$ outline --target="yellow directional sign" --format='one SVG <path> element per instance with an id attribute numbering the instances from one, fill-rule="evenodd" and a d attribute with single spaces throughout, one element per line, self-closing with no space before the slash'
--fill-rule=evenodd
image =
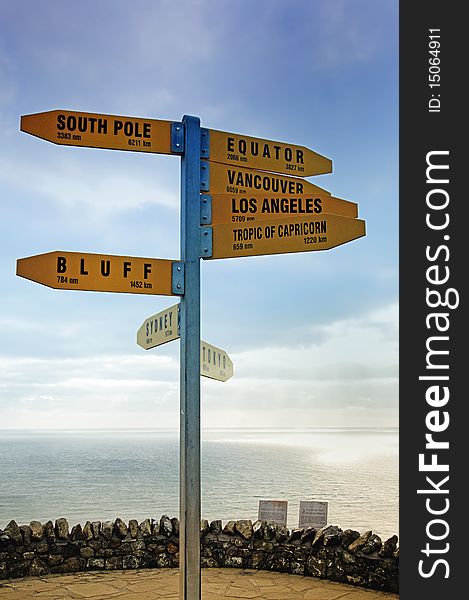
<path id="1" fill-rule="evenodd" d="M 54 251 L 17 260 L 17 275 L 56 289 L 135 293 L 140 294 L 167 295 L 178 295 L 172 293 L 172 267 L 173 261 L 170 260 L 69 252 Z"/>
<path id="2" fill-rule="evenodd" d="M 145 320 L 138 330 L 137 335 L 137 344 L 147 350 L 179 338 L 179 303 L 150 317 Z"/>
<path id="3" fill-rule="evenodd" d="M 20 130 L 54 143 L 64 145 L 134 151 L 167 154 L 172 154 L 171 147 L 171 121 L 111 115 L 98 114 L 63 110 L 54 110 L 45 112 L 21 116 Z"/>
<path id="4" fill-rule="evenodd" d="M 263 221 L 257 224 L 242 223 L 238 224 L 222 224 L 213 226 L 213 251 L 211 259 L 309 251 L 326 250 L 356 239 L 365 235 L 365 221 L 336 215 L 319 215 L 300 218 L 294 217 Z"/>
<path id="5" fill-rule="evenodd" d="M 355 219 L 358 215 L 358 207 L 356 203 L 351 202 L 323 194 L 313 193 L 309 195 L 287 195 L 271 194 L 257 195 L 247 194 L 243 195 L 215 194 L 211 195 L 211 221 L 212 225 L 224 223 L 236 223 L 240 224 L 295 216 L 301 218 L 323 214 L 336 214 Z"/>
<path id="6" fill-rule="evenodd" d="M 305 147 L 214 130 L 209 131 L 210 141 L 209 147 L 210 151 L 209 160 L 216 162 L 287 174 L 303 176 L 310 176 L 332 172 L 332 161 L 325 157 Z"/>
<path id="7" fill-rule="evenodd" d="M 201 340 L 200 349 L 200 361 L 201 375 L 221 381 L 225 381 L 233 376 L 233 364 L 230 358 L 226 352 Z"/>
<path id="8" fill-rule="evenodd" d="M 262 194 L 299 195 L 307 195 L 315 193 L 331 196 L 330 192 L 303 179 L 238 167 L 234 167 L 214 162 L 201 161 L 202 181 L 208 172 L 208 191 L 213 194 Z"/>

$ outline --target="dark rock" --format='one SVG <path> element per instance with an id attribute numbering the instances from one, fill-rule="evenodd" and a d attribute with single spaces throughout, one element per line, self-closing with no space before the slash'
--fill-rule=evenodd
<path id="1" fill-rule="evenodd" d="M 113 533 L 114 525 L 112 521 L 105 521 L 101 523 L 100 524 L 100 531 L 105 540 L 110 540 L 111 538 Z"/>
<path id="2" fill-rule="evenodd" d="M 290 532 L 288 528 L 282 525 L 277 524 L 275 527 L 276 534 L 275 535 L 277 542 L 282 543 L 286 541 L 290 536 Z"/>
<path id="3" fill-rule="evenodd" d="M 323 537 L 323 542 L 324 546 L 337 546 L 341 544 L 342 538 L 342 531 L 339 527 L 330 525 L 324 528 Z"/>
<path id="4" fill-rule="evenodd" d="M 380 551 L 379 552 L 379 556 L 385 558 L 389 558 L 393 557 L 393 555 L 397 548 L 398 536 L 394 535 L 384 542 Z"/>
<path id="5" fill-rule="evenodd" d="M 178 545 L 172 542 L 169 542 L 166 551 L 170 554 L 176 554 L 178 551 Z"/>
<path id="6" fill-rule="evenodd" d="M 117 533 L 120 538 L 124 538 L 127 536 L 128 530 L 126 523 L 121 519 L 117 518 L 114 525 Z"/>
<path id="7" fill-rule="evenodd" d="M 52 555 L 52 554 L 48 556 L 47 562 L 50 567 L 54 567 L 62 563 L 63 563 L 64 558 L 60 555 Z"/>
<path id="8" fill-rule="evenodd" d="M 171 521 L 173 529 L 173 535 L 177 536 L 178 538 L 180 530 L 180 525 L 179 520 L 177 517 L 173 517 L 172 519 L 171 517 Z"/>
<path id="9" fill-rule="evenodd" d="M 93 534 L 94 539 L 98 539 L 101 532 L 101 522 L 99 521 L 95 521 L 91 523 L 91 527 Z"/>
<path id="10" fill-rule="evenodd" d="M 74 573 L 79 571 L 86 567 L 86 563 L 85 559 L 81 559 L 77 557 L 71 557 L 64 561 L 63 563 L 51 568 L 51 573 Z"/>
<path id="11" fill-rule="evenodd" d="M 55 525 L 55 531 L 58 539 L 62 540 L 66 540 L 68 538 L 69 532 L 69 526 L 68 521 L 64 518 L 60 518 L 56 520 Z"/>
<path id="12" fill-rule="evenodd" d="M 304 531 L 304 529 L 293 529 L 288 540 L 288 544 L 289 543 L 297 541 L 300 541 Z"/>
<path id="13" fill-rule="evenodd" d="M 305 529 L 304 529 L 300 539 L 301 540 L 301 544 L 304 544 L 308 542 L 313 540 L 313 538 L 315 538 L 317 531 L 315 528 L 309 527 Z"/>
<path id="14" fill-rule="evenodd" d="M 244 539 L 249 540 L 253 537 L 253 526 L 251 520 L 240 520 L 236 521 L 234 529 L 241 535 Z"/>
<path id="15" fill-rule="evenodd" d="M 36 552 L 40 554 L 45 554 L 49 552 L 49 544 L 48 544 L 44 542 L 39 544 L 36 547 Z"/>
<path id="16" fill-rule="evenodd" d="M 327 570 L 326 562 L 322 559 L 316 556 L 312 556 L 308 558 L 306 563 L 305 570 L 306 575 L 311 575 L 315 577 L 324 578 L 326 574 L 326 568 Z"/>
<path id="17" fill-rule="evenodd" d="M 132 539 L 136 539 L 138 535 L 138 524 L 137 520 L 131 519 L 129 522 L 129 528 L 128 526 L 130 536 Z"/>
<path id="18" fill-rule="evenodd" d="M 361 550 L 371 536 L 372 535 L 372 531 L 371 530 L 365 532 L 358 537 L 355 541 L 351 543 L 348 547 L 349 552 L 353 554 L 358 551 Z"/>
<path id="19" fill-rule="evenodd" d="M 219 535 L 222 531 L 222 521 L 220 520 L 215 520 L 210 523 L 210 532 L 215 535 Z"/>
<path id="20" fill-rule="evenodd" d="M 236 522 L 233 520 L 229 520 L 225 525 L 222 532 L 228 535 L 234 535 L 235 533 L 235 528 Z"/>
<path id="21" fill-rule="evenodd" d="M 82 528 L 80 524 L 78 524 L 74 526 L 73 525 L 70 536 L 73 542 L 74 541 L 83 541 L 84 537 Z"/>
<path id="22" fill-rule="evenodd" d="M 127 555 L 123 557 L 123 569 L 138 569 L 139 565 L 139 561 L 137 557 L 131 555 Z"/>
<path id="23" fill-rule="evenodd" d="M 7 526 L 4 530 L 4 534 L 7 534 L 9 538 L 10 539 L 18 544 L 21 544 L 23 540 L 20 529 L 17 524 L 14 520 L 11 520 Z"/>
<path id="24" fill-rule="evenodd" d="M 88 520 L 83 528 L 83 539 L 87 541 L 87 540 L 91 540 L 93 538 L 93 534 L 91 522 L 89 521 Z"/>
<path id="25" fill-rule="evenodd" d="M 104 569 L 105 565 L 105 560 L 102 558 L 89 558 L 87 562 L 87 567 L 92 570 L 100 570 Z"/>
<path id="26" fill-rule="evenodd" d="M 167 515 L 163 515 L 160 520 L 159 525 L 159 533 L 167 537 L 169 537 L 172 535 L 173 531 L 171 520 Z"/>
<path id="27" fill-rule="evenodd" d="M 46 538 L 49 542 L 53 542 L 56 540 L 56 536 L 54 526 L 52 522 L 53 521 L 47 521 L 44 526 L 44 533 Z"/>
<path id="28" fill-rule="evenodd" d="M 31 542 L 32 536 L 32 532 L 30 527 L 27 525 L 21 525 L 20 527 L 20 531 L 22 535 L 22 543 L 28 547 Z"/>
<path id="29" fill-rule="evenodd" d="M 105 570 L 114 570 L 123 569 L 123 557 L 110 557 L 105 559 Z"/>
<path id="30" fill-rule="evenodd" d="M 241 557 L 237 556 L 226 556 L 224 566 L 227 567 L 235 567 L 242 568 L 243 564 L 243 560 Z"/>
<path id="31" fill-rule="evenodd" d="M 365 544 L 361 549 L 362 553 L 367 555 L 371 554 L 380 550 L 382 546 L 382 541 L 380 537 L 376 534 L 372 534 L 369 538 Z"/>
<path id="32" fill-rule="evenodd" d="M 87 546 L 85 547 L 80 549 L 80 556 L 83 558 L 88 559 L 94 557 L 95 553 L 93 549 Z"/>
<path id="33" fill-rule="evenodd" d="M 140 530 L 141 533 L 144 538 L 146 537 L 150 537 L 152 535 L 150 519 L 145 519 L 145 520 L 141 522 L 139 526 Z"/>
<path id="34" fill-rule="evenodd" d="M 42 524 L 38 521 L 31 521 L 29 525 L 29 526 L 31 530 L 31 536 L 32 540 L 37 541 L 39 541 L 43 539 L 44 535 L 44 528 Z"/>
<path id="35" fill-rule="evenodd" d="M 200 528 L 200 537 L 203 539 L 208 532 L 209 534 L 210 528 L 208 520 L 204 519 L 201 519 Z"/>
<path id="36" fill-rule="evenodd" d="M 257 520 L 253 525 L 253 538 L 255 539 L 259 539 L 263 538 L 263 533 L 266 522 L 261 520 Z"/>
<path id="37" fill-rule="evenodd" d="M 342 544 L 344 548 L 348 548 L 352 542 L 354 542 L 360 535 L 361 534 L 357 531 L 349 529 L 346 529 L 342 534 Z"/>

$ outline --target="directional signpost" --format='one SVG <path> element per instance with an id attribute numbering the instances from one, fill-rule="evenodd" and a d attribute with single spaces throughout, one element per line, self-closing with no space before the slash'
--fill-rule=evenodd
<path id="1" fill-rule="evenodd" d="M 310 176 L 332 172 L 332 161 L 325 157 L 305 147 L 214 130 L 202 129 L 202 135 L 208 136 L 209 142 L 202 145 L 209 147 L 210 161 L 218 162 L 226 164 L 239 165 L 254 169 L 258 169 L 291 175 Z M 201 156 L 204 156 L 203 147 Z"/>
<path id="2" fill-rule="evenodd" d="M 182 148 L 171 148 L 171 127 L 179 127 L 182 133 L 182 124 L 163 120 L 144 119 L 135 117 L 130 117 L 61 110 L 54 110 L 46 112 L 22 116 L 20 129 L 25 132 L 54 143 L 64 145 L 166 154 L 180 154 Z"/>
<path id="3" fill-rule="evenodd" d="M 61 110 L 54 110 L 21 117 L 21 130 L 37 137 L 62 145 L 179 155 L 181 159 L 181 261 L 56 251 L 17 260 L 17 275 L 56 289 L 83 290 L 180 296 L 180 303 L 145 320 L 138 334 L 138 344 L 148 350 L 180 336 L 180 592 L 180 600 L 201 600 L 200 557 L 200 374 L 224 382 L 233 375 L 233 364 L 225 351 L 200 340 L 200 260 L 329 249 L 365 235 L 365 223 L 357 218 L 357 205 L 331 196 L 329 192 L 301 178 L 333 171 L 331 160 L 305 147 L 208 129 L 201 129 L 199 117 L 186 116 L 179 122 Z"/>
<path id="4" fill-rule="evenodd" d="M 306 180 L 268 172 L 252 170 L 252 169 L 206 161 L 201 161 L 201 191 L 213 194 L 254 194 L 306 195 L 316 194 L 331 195 L 328 191 Z"/>
<path id="5" fill-rule="evenodd" d="M 96 291 L 162 295 L 181 295 L 183 288 L 182 271 L 183 265 L 175 261 L 161 259 L 141 258 L 71 252 L 56 251 L 19 259 L 17 263 L 17 275 L 56 289 Z M 175 292 L 172 286 L 174 272 L 175 280 Z"/>
<path id="6" fill-rule="evenodd" d="M 242 224 L 259 221 L 284 218 L 290 216 L 296 216 L 301 219 L 307 216 L 317 216 L 323 214 L 334 214 L 356 219 L 358 215 L 358 205 L 354 203 L 324 194 L 296 195 L 290 195 L 268 194 L 262 195 L 246 194 L 242 195 L 228 194 L 202 195 L 202 207 L 206 203 L 211 206 L 211 211 L 206 213 L 206 220 L 204 224 L 216 225 L 226 223 L 233 223 Z"/>
<path id="7" fill-rule="evenodd" d="M 303 217 L 285 217 L 281 219 L 263 221 L 255 224 L 247 223 L 240 223 L 222 224 L 213 226 L 212 255 L 204 256 L 211 259 L 311 251 L 330 249 L 365 235 L 365 221 L 334 215 L 325 214 L 319 216 Z"/>
<path id="8" fill-rule="evenodd" d="M 146 350 L 157 347 L 180 337 L 180 328 L 179 303 L 150 317 L 145 320 L 138 330 L 137 335 L 137 344 Z M 233 364 L 227 353 L 223 350 L 201 340 L 200 343 L 200 375 L 220 381 L 226 381 L 233 376 Z"/>

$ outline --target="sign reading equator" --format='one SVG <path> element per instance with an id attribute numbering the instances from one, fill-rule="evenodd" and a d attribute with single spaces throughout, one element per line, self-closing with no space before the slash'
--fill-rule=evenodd
<path id="1" fill-rule="evenodd" d="M 319 216 L 311 216 L 298 219 L 298 217 L 285 217 L 281 219 L 263 221 L 257 224 L 243 223 L 235 223 L 215 225 L 212 228 L 213 243 L 212 256 L 204 258 L 211 259 L 311 251 L 326 250 L 361 237 L 365 235 L 365 221 L 341 216 L 324 214 Z"/>
<path id="2" fill-rule="evenodd" d="M 237 165 L 257 169 L 305 177 L 332 172 L 332 161 L 316 152 L 305 147 L 274 141 L 209 129 L 210 142 L 209 147 L 209 160 L 225 164 Z"/>
<path id="3" fill-rule="evenodd" d="M 163 295 L 179 295 L 172 292 L 172 260 L 70 252 L 54 251 L 17 260 L 17 275 L 55 289 L 78 290 Z"/>
<path id="4" fill-rule="evenodd" d="M 309 195 L 283 195 L 273 194 L 257 195 L 249 194 L 241 195 L 215 194 L 211 195 L 211 224 L 234 223 L 244 223 L 267 220 L 292 216 L 304 217 L 309 215 L 316 216 L 320 214 L 336 214 L 355 219 L 358 215 L 358 205 L 354 203 L 324 194 L 313 193 Z"/>
<path id="5" fill-rule="evenodd" d="M 109 149 L 166 154 L 180 154 L 171 150 L 171 121 L 149 119 L 63 110 L 50 111 L 22 116 L 20 130 L 50 142 L 63 145 Z"/>

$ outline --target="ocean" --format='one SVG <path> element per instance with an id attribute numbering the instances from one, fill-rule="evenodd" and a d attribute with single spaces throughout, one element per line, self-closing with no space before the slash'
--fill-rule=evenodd
<path id="1" fill-rule="evenodd" d="M 260 429 L 222 429 L 204 430 L 202 434 L 202 517 L 210 520 L 257 519 L 259 500 L 288 500 L 288 528 L 298 527 L 299 500 L 328 501 L 328 523 L 363 532 L 370 529 L 384 539 L 398 532 L 398 429 L 328 428 Z M 65 516 L 70 525 L 96 520 L 160 518 L 164 514 L 178 517 L 179 453 L 178 432 L 157 430 L 29 431 L 0 430 L 0 529 L 13 519 L 20 525 L 35 520 L 43 522 Z"/>

